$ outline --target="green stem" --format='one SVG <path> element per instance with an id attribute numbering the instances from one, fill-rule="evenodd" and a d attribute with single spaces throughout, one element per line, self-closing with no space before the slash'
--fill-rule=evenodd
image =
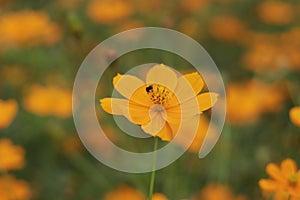
<path id="1" fill-rule="evenodd" d="M 152 197 L 154 189 L 155 176 L 156 168 L 155 170 L 156 166 L 157 158 L 156 159 L 156 155 L 157 157 L 156 152 L 158 144 L 158 137 L 155 137 L 154 140 L 154 145 L 153 160 L 153 165 L 152 170 L 150 183 L 149 194 L 149 200 L 152 200 Z"/>

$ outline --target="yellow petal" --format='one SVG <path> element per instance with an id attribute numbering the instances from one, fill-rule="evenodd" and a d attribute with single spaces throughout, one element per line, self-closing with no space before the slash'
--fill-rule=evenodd
<path id="1" fill-rule="evenodd" d="M 291 109 L 289 113 L 290 119 L 292 122 L 294 124 L 299 127 L 300 127 L 300 106 L 296 107 L 295 107 Z"/>
<path id="2" fill-rule="evenodd" d="M 288 159 L 283 160 L 281 163 L 281 170 L 284 175 L 288 178 L 292 175 L 296 173 L 297 169 L 297 168 L 296 164 L 294 160 L 288 158 Z"/>
<path id="3" fill-rule="evenodd" d="M 104 111 L 110 114 L 119 115 L 125 116 L 128 120 L 134 123 L 139 125 L 149 123 L 150 119 L 149 114 L 149 108 L 124 99 L 112 98 L 105 98 L 100 100 L 101 105 Z"/>
<path id="4" fill-rule="evenodd" d="M 171 128 L 169 124 L 166 122 L 163 128 L 158 132 L 156 136 L 160 137 L 162 140 L 167 141 L 171 141 L 173 138 L 173 133 Z"/>
<path id="5" fill-rule="evenodd" d="M 200 111 L 204 111 L 209 109 L 214 106 L 217 101 L 218 97 L 218 94 L 216 93 L 201 93 L 203 94 L 199 94 L 197 97 L 200 110 Z"/>
<path id="6" fill-rule="evenodd" d="M 174 91 L 174 94 L 177 99 L 179 103 L 182 103 L 196 96 L 198 94 L 196 93 L 195 92 L 193 86 L 185 76 L 182 76 L 178 78 L 178 80 L 177 85 Z M 172 102 L 172 98 L 170 102 L 169 101 L 170 106 L 172 106 L 177 102 Z"/>
<path id="7" fill-rule="evenodd" d="M 259 185 L 262 190 L 269 192 L 276 191 L 278 187 L 278 186 L 277 182 L 276 182 L 272 180 L 266 179 L 262 179 L 259 181 Z"/>
<path id="8" fill-rule="evenodd" d="M 279 181 L 284 182 L 286 181 L 281 172 L 278 166 L 272 163 L 271 163 L 267 165 L 266 170 L 266 171 L 270 176 L 271 177 L 276 180 Z"/>
<path id="9" fill-rule="evenodd" d="M 143 131 L 153 136 L 156 136 L 163 127 L 164 127 L 166 120 L 165 121 L 166 116 L 166 112 L 165 111 L 161 105 L 155 105 L 150 108 L 149 113 L 151 119 L 150 123 L 143 125 L 142 126 Z"/>
<path id="10" fill-rule="evenodd" d="M 100 104 L 105 112 L 110 113 L 108 114 L 121 115 L 125 115 L 123 114 L 128 113 L 128 107 L 129 101 L 124 99 L 112 98 L 105 98 L 100 100 Z"/>
<path id="11" fill-rule="evenodd" d="M 139 104 L 134 103 L 136 102 L 129 101 L 129 112 L 130 118 L 129 120 L 134 123 L 140 125 L 148 124 L 151 120 L 149 113 L 149 107 L 143 106 Z"/>
<path id="12" fill-rule="evenodd" d="M 177 82 L 177 76 L 175 72 L 170 68 L 162 64 L 160 64 L 152 67 L 148 72 L 146 78 L 146 82 L 150 84 L 152 83 L 157 84 L 159 84 L 166 87 L 172 91 L 176 88 Z"/>
<path id="13" fill-rule="evenodd" d="M 154 104 L 151 100 L 147 92 L 146 93 L 146 89 L 147 85 L 144 85 L 142 86 L 135 90 L 135 91 L 130 98 L 130 101 L 135 102 L 137 104 L 144 105 L 142 106 L 150 107 Z"/>
<path id="14" fill-rule="evenodd" d="M 136 90 L 145 84 L 142 80 L 134 76 L 130 75 L 122 75 L 118 74 L 114 77 L 113 82 L 113 84 L 116 90 L 122 95 L 128 99 L 129 99 Z"/>
<path id="15" fill-rule="evenodd" d="M 184 78 L 189 81 L 190 85 L 192 86 L 195 93 L 196 94 L 200 93 L 200 92 L 202 89 L 204 85 L 204 82 L 202 78 L 198 72 L 195 72 L 193 73 L 186 74 L 185 73 Z"/>

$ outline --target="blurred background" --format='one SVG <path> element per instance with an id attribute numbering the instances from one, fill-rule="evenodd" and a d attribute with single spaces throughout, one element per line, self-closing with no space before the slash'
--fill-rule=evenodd
<path id="1" fill-rule="evenodd" d="M 55 199 L 113 200 L 117 199 L 140 200 L 146 199 L 151 174 L 129 174 L 116 171 L 105 166 L 92 157 L 82 145 L 76 132 L 72 117 L 72 88 L 76 73 L 87 54 L 100 42 L 113 35 L 128 29 L 147 26 L 154 26 L 170 28 L 186 34 L 198 41 L 209 53 L 217 65 L 223 77 L 227 92 L 227 121 L 219 141 L 211 153 L 200 161 L 197 154 L 202 141 L 194 142 L 189 151 L 173 164 L 157 172 L 155 188 L 156 199 L 179 200 L 183 199 L 202 200 L 263 199 L 264 196 L 257 181 L 268 176 L 265 171 L 266 164 L 273 162 L 279 164 L 284 158 L 291 158 L 300 165 L 300 116 L 299 112 L 300 98 L 300 0 L 154 0 L 150 1 L 136 0 L 28 0 L 24 1 L 12 0 L 0 0 L 0 200 Z M 106 72 L 107 76 L 101 80 L 103 87 L 98 87 L 96 96 L 100 98 L 111 96 L 112 88 L 112 78 L 118 73 L 124 73 L 132 67 L 149 62 L 164 63 L 184 73 L 192 70 L 191 66 L 184 60 L 170 53 L 152 50 L 144 50 L 130 53 L 114 61 Z M 153 145 L 151 139 L 135 140 L 125 135 L 115 125 L 112 117 L 103 111 L 95 98 L 96 111 L 107 135 L 115 144 L 136 152 L 151 150 Z M 209 121 L 209 111 L 203 121 L 203 135 Z M 107 59 L 113 59 L 114 53 L 107 51 Z M 102 141 L 96 141 L 98 146 Z"/>

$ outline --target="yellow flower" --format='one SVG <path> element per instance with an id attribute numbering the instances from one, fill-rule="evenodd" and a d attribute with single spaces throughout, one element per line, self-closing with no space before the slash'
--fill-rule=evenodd
<path id="1" fill-rule="evenodd" d="M 128 186 L 121 186 L 116 189 L 112 191 L 111 191 L 104 196 L 103 200 L 138 200 L 146 200 L 146 197 L 140 192 Z"/>
<path id="2" fill-rule="evenodd" d="M 102 108 L 107 112 L 111 114 L 120 115 L 124 116 L 133 123 L 140 125 L 144 132 L 153 136 L 157 136 L 166 141 L 171 141 L 178 131 L 180 125 L 183 119 L 188 124 L 189 120 L 200 114 L 204 111 L 210 109 L 216 102 L 218 94 L 208 92 L 199 94 L 203 87 L 204 83 L 201 77 L 198 73 L 191 73 L 178 77 L 176 73 L 170 68 L 162 64 L 151 67 L 146 76 L 146 82 L 134 76 L 128 75 L 122 75 L 118 74 L 113 80 L 114 88 L 127 99 L 111 98 L 105 98 L 100 100 Z"/>
<path id="3" fill-rule="evenodd" d="M 168 200 L 168 198 L 164 195 L 160 193 L 155 193 L 154 195 L 153 193 L 152 200 Z"/>
<path id="4" fill-rule="evenodd" d="M 300 127 L 300 106 L 296 106 L 298 107 L 293 107 L 290 111 L 289 113 L 290 119 L 296 126 Z"/>
<path id="5" fill-rule="evenodd" d="M 259 119 L 260 115 L 264 113 L 270 113 L 278 111 L 282 107 L 282 103 L 285 98 L 284 92 L 280 85 L 270 85 L 257 80 L 251 80 L 246 82 L 238 83 L 234 83 L 230 84 L 227 88 L 227 118 L 229 122 L 235 124 L 252 123 Z"/>
<path id="6" fill-rule="evenodd" d="M 34 85 L 30 90 L 28 94 L 24 99 L 24 108 L 31 112 L 42 116 L 51 115 L 63 118 L 65 118 L 70 116 L 72 112 L 72 95 L 71 91 L 66 90 L 53 86 L 49 86 L 45 87 L 37 85 Z"/>
<path id="7" fill-rule="evenodd" d="M 87 8 L 87 12 L 89 17 L 94 21 L 101 24 L 111 24 L 119 21 L 130 16 L 133 12 L 133 8 L 131 4 L 127 1 L 121 0 L 94 0 L 92 1 L 91 1 Z"/>
<path id="8" fill-rule="evenodd" d="M 45 13 L 41 11 L 22 10 L 24 11 L 14 12 L 8 13 L 0 17 L 0 45 L 5 47 L 8 46 L 16 46 L 31 45 L 40 44 L 51 45 L 55 43 L 60 39 L 61 35 L 58 25 L 50 21 L 49 16 Z"/>
<path id="9" fill-rule="evenodd" d="M 232 42 L 238 42 L 242 39 L 239 35 L 244 35 L 246 31 L 246 28 L 243 22 L 236 17 L 230 16 L 218 16 L 213 19 L 209 28 L 209 31 L 212 36 L 217 39 Z"/>
<path id="10" fill-rule="evenodd" d="M 31 198 L 31 192 L 28 183 L 24 181 L 20 180 L 16 180 L 13 176 L 7 175 L 8 176 L 4 176 L 0 177 L 0 200 L 10 200 L 14 199 L 23 200 L 27 200 Z"/>
<path id="11" fill-rule="evenodd" d="M 282 25 L 290 23 L 293 19 L 294 15 L 294 11 L 291 5 L 285 2 L 275 1 L 267 1 L 260 4 L 257 9 L 258 11 L 258 15 L 261 19 L 262 21 L 266 23 L 278 25 Z"/>
<path id="12" fill-rule="evenodd" d="M 300 198 L 300 170 L 297 169 L 297 166 L 294 160 L 288 158 L 282 161 L 280 166 L 275 165 L 277 164 L 271 163 L 266 166 L 266 171 L 270 177 L 270 179 L 262 179 L 259 181 L 259 185 L 261 189 L 265 192 L 270 193 L 275 193 L 276 198 L 274 199 L 284 199 L 280 197 L 288 197 L 288 196 L 292 197 L 291 199 L 299 200 Z"/>
<path id="13" fill-rule="evenodd" d="M 3 129 L 9 126 L 15 117 L 17 113 L 18 109 L 18 106 L 16 101 L 11 99 L 5 101 L 0 99 L 0 109 L 1 113 L 0 118 L 0 129 Z"/>
<path id="14" fill-rule="evenodd" d="M 192 200 L 243 200 L 247 199 L 243 196 L 239 195 L 240 196 L 235 196 L 232 192 L 228 186 L 223 185 L 219 184 L 211 183 L 203 188 Z"/>
<path id="15" fill-rule="evenodd" d="M 24 165 L 25 164 L 24 157 L 25 153 L 23 148 L 22 147 L 13 145 L 11 141 L 8 139 L 0 139 L 0 171 L 3 170 L 8 170 L 21 169 Z"/>

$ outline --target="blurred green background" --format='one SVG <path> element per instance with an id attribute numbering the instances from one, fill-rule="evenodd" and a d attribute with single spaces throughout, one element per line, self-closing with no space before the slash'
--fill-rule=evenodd
<path id="1" fill-rule="evenodd" d="M 28 0 L 24 1 L 12 0 L 0 0 L 0 141 L 8 138 L 11 143 L 22 148 L 25 153 L 23 157 L 25 163 L 6 169 L 0 166 L 1 178 L 9 175 L 26 182 L 25 186 L 3 187 L 5 180 L 0 179 L 0 200 L 13 199 L 40 199 L 44 200 L 61 199 L 109 199 L 113 200 L 119 197 L 108 196 L 108 192 L 116 190 L 125 185 L 139 191 L 138 196 L 128 189 L 124 189 L 122 199 L 142 199 L 148 192 L 150 174 L 129 174 L 116 171 L 101 164 L 87 152 L 80 142 L 73 123 L 71 106 L 72 88 L 76 73 L 87 54 L 100 42 L 113 35 L 128 29 L 147 26 L 165 27 L 185 33 L 199 42 L 208 52 L 214 60 L 222 75 L 227 89 L 227 121 L 221 137 L 212 152 L 205 158 L 200 160 L 194 150 L 187 152 L 177 161 L 164 169 L 157 171 L 155 191 L 163 194 L 171 200 L 189 199 L 214 200 L 214 193 L 221 193 L 224 200 L 237 199 L 264 199 L 258 184 L 259 179 L 266 178 L 265 167 L 267 163 L 273 162 L 278 163 L 282 160 L 289 157 L 299 163 L 300 130 L 299 125 L 300 115 L 289 119 L 290 108 L 300 105 L 300 0 L 154 0 L 150 1 L 138 0 Z M 99 99 L 110 95 L 113 88 L 112 79 L 118 72 L 123 73 L 138 64 L 150 62 L 164 63 L 184 73 L 193 69 L 184 61 L 170 53 L 151 50 L 145 50 L 131 53 L 112 63 L 103 81 L 105 87 L 98 87 L 97 94 Z M 112 141 L 121 146 L 129 143 L 150 150 L 152 146 L 151 138 L 144 141 L 132 141 L 116 128 L 111 116 L 103 112 L 100 106 L 95 104 L 99 111 L 98 115 Z M 11 158 L 15 154 L 0 144 L 0 161 Z M 212 189 L 208 188 L 210 184 L 217 184 Z M 114 55 L 108 52 L 108 59 Z"/>

